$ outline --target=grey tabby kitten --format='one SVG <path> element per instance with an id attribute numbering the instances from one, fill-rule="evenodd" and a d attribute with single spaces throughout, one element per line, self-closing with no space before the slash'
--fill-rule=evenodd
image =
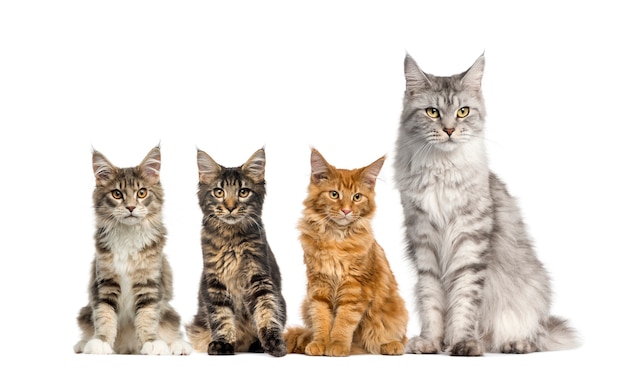
<path id="1" fill-rule="evenodd" d="M 281 291 L 281 274 L 275 258 L 267 240 L 262 219 L 262 211 L 265 195 L 265 152 L 260 148 L 240 167 L 224 167 L 217 163 L 205 152 L 198 150 L 197 159 L 199 174 L 198 197 L 203 216 L 201 238 L 203 269 L 198 292 L 198 310 L 191 323 L 186 326 L 187 334 L 195 350 L 204 351 L 211 355 L 231 355 L 237 352 L 265 352 L 278 358 L 287 354 L 286 345 L 282 335 L 286 320 L 286 304 Z"/>
<path id="2" fill-rule="evenodd" d="M 168 304 L 173 295 L 172 271 L 163 251 L 166 240 L 166 230 L 162 221 L 163 191 L 160 181 L 160 148 L 154 147 L 139 166 L 128 168 L 119 168 L 110 163 L 100 152 L 94 151 L 92 157 L 93 168 L 96 184 L 93 194 L 93 201 L 96 217 L 95 256 L 92 262 L 89 289 L 89 304 L 80 310 L 77 320 L 83 337 L 74 347 L 75 353 L 108 354 L 166 354 L 185 355 L 191 353 L 191 346 L 183 340 L 179 314 Z"/>
<path id="3" fill-rule="evenodd" d="M 439 77 L 423 72 L 407 53 L 405 60 L 406 88 L 396 149 L 395 178 L 401 195 L 408 255 L 417 271 L 416 297 L 421 326 L 421 335 L 411 338 L 406 349 L 408 353 L 436 353 L 444 351 L 461 356 L 479 356 L 485 352 L 520 353 L 572 348 L 578 345 L 576 334 L 566 321 L 550 315 L 551 292 L 548 274 L 537 257 L 515 200 L 509 194 L 503 182 L 490 171 L 484 141 L 485 106 L 481 90 L 485 56 L 480 56 L 466 72 L 448 77 Z"/>

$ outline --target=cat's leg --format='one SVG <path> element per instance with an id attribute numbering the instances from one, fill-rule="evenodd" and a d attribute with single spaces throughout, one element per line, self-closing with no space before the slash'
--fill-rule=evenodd
<path id="1" fill-rule="evenodd" d="M 87 354 L 114 354 L 113 348 L 118 330 L 118 317 L 116 311 L 121 292 L 118 282 L 113 279 L 103 279 L 96 285 L 94 284 L 95 297 L 93 301 L 94 304 L 92 310 L 93 330 L 94 330 L 92 338 L 83 346 L 83 352 Z"/>
<path id="2" fill-rule="evenodd" d="M 446 305 L 446 298 L 440 278 L 441 274 L 437 254 L 439 247 L 435 244 L 439 239 L 438 232 L 431 224 L 422 210 L 407 204 L 405 208 L 405 218 L 407 246 L 407 255 L 412 261 L 417 272 L 417 282 L 415 288 L 416 302 L 421 328 L 420 335 L 410 339 L 405 348 L 405 352 L 419 354 L 435 354 L 442 351 L 444 335 L 444 321 Z M 408 201 L 404 198 L 403 202 Z"/>
<path id="3" fill-rule="evenodd" d="M 235 315 L 233 301 L 229 295 L 226 286 L 217 276 L 213 270 L 205 270 L 201 283 L 200 292 L 206 308 L 207 321 L 211 335 L 211 339 L 207 347 L 207 353 L 210 355 L 235 355 L 235 349 L 237 332 Z"/>
<path id="4" fill-rule="evenodd" d="M 311 341 L 305 346 L 304 353 L 311 356 L 321 356 L 325 354 L 326 348 L 329 343 L 330 335 L 333 319 L 332 305 L 329 293 L 325 293 L 315 298 L 309 298 L 305 300 L 305 306 L 303 306 L 303 315 L 307 325 L 310 325 L 312 337 Z M 321 290 L 325 290 L 326 286 L 317 286 Z M 312 284 L 309 281 L 309 286 Z"/>
<path id="5" fill-rule="evenodd" d="M 337 291 L 337 300 L 335 305 L 334 318 L 330 332 L 330 341 L 325 351 L 325 355 L 330 356 L 349 356 L 354 334 L 360 322 L 367 307 L 367 301 L 363 296 L 361 285 L 356 280 L 352 279 L 344 281 Z"/>
<path id="6" fill-rule="evenodd" d="M 160 317 L 159 326 L 159 333 L 158 331 L 159 338 L 166 342 L 172 355 L 189 355 L 192 351 L 192 347 L 188 342 L 183 340 L 180 330 L 180 317 L 176 311 L 168 304 L 163 306 L 163 310 Z"/>
<path id="7" fill-rule="evenodd" d="M 287 347 L 283 337 L 283 331 L 286 318 L 286 305 L 284 299 L 278 290 L 274 287 L 270 278 L 264 275 L 252 275 L 249 291 L 246 297 L 250 299 L 247 305 L 249 310 L 253 317 L 258 330 L 258 337 L 261 345 L 266 352 L 272 356 L 281 357 L 287 354 Z"/>
<path id="8" fill-rule="evenodd" d="M 154 355 L 169 355 L 170 351 L 167 343 L 161 339 L 158 333 L 159 329 L 161 309 L 162 306 L 160 289 L 153 280 L 142 281 L 133 284 L 132 289 L 135 301 L 135 312 L 134 325 L 136 332 L 139 349 L 141 354 Z"/>

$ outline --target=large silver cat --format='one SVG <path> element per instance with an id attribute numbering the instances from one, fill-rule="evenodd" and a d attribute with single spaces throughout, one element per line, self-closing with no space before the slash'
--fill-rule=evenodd
<path id="1" fill-rule="evenodd" d="M 445 78 L 424 73 L 408 53 L 405 61 L 406 88 L 396 149 L 395 178 L 404 211 L 407 252 L 417 272 L 416 299 L 422 333 L 409 341 L 406 351 L 410 353 L 429 353 L 448 352 L 453 355 L 476 356 L 486 352 L 521 353 L 572 348 L 578 345 L 577 333 L 563 319 L 550 315 L 551 293 L 549 276 L 537 257 L 515 200 L 511 197 L 502 181 L 490 171 L 484 142 L 485 106 L 481 90 L 485 56 L 480 56 L 466 72 Z"/>

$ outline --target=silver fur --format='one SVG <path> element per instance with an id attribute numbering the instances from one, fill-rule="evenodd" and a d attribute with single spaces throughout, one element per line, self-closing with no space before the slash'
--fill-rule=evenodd
<path id="1" fill-rule="evenodd" d="M 537 257 L 515 200 L 509 195 L 503 182 L 490 171 L 484 141 L 485 107 L 481 87 L 485 56 L 480 56 L 466 72 L 448 77 L 438 77 L 423 72 L 408 53 L 405 59 L 406 90 L 396 148 L 395 177 L 404 211 L 407 254 L 417 271 L 416 298 L 422 333 L 411 339 L 406 348 L 407 353 L 436 353 L 445 351 L 453 355 L 482 355 L 486 352 L 521 353 L 572 348 L 578 345 L 576 333 L 564 320 L 550 315 L 551 293 L 549 276 Z M 456 115 L 461 107 L 469 107 L 469 114 L 462 118 Z M 438 109 L 439 117 L 429 117 L 426 108 Z"/>

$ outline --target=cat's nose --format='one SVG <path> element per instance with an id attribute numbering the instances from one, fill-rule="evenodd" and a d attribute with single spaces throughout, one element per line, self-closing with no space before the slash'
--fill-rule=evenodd
<path id="1" fill-rule="evenodd" d="M 342 209 L 342 213 L 343 211 L 344 215 L 349 215 L 347 214 L 351 213 L 351 210 L 349 209 Z"/>
<path id="2" fill-rule="evenodd" d="M 132 213 L 133 211 L 136 207 L 134 206 L 127 206 L 126 208 Z"/>
<path id="3" fill-rule="evenodd" d="M 451 136 L 455 130 L 455 128 L 445 128 L 443 129 L 446 134 L 448 134 L 448 136 Z"/>

